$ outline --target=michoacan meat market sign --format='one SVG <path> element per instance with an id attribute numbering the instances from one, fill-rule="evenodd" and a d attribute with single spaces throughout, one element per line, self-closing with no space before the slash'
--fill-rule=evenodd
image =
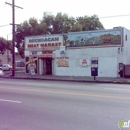
<path id="1" fill-rule="evenodd" d="M 34 49 L 39 48 L 44 48 L 48 47 L 46 48 L 51 47 L 58 47 L 63 45 L 63 36 L 61 35 L 45 35 L 41 36 L 35 36 L 25 37 L 25 49 L 31 49 L 36 48 Z"/>

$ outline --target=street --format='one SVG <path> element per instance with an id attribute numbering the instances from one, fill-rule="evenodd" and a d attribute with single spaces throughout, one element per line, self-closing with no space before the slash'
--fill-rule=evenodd
<path id="1" fill-rule="evenodd" d="M 102 84 L 96 83 L 68 82 L 64 82 L 41 80 L 33 80 L 13 79 L 9 79 L 1 78 L 0 81 L 0 130 L 119 130 L 121 122 L 123 118 L 127 123 L 130 119 L 130 85 L 116 84 Z M 126 129 L 130 129 L 130 128 L 123 128 Z"/>

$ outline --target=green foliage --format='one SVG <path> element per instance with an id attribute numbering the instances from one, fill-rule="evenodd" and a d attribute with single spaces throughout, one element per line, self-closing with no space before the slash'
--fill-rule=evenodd
<path id="1" fill-rule="evenodd" d="M 75 24 L 74 25 L 70 31 L 73 32 L 82 31 L 83 25 L 78 22 Z"/>
<path id="2" fill-rule="evenodd" d="M 104 29 L 104 28 L 97 15 L 89 16 L 80 17 L 76 19 L 76 18 L 68 16 L 69 15 L 65 13 L 63 14 L 60 12 L 55 16 L 50 13 L 46 12 L 44 12 L 42 19 L 38 21 L 35 17 L 31 18 L 27 21 L 27 20 L 22 23 L 21 24 L 17 26 L 15 34 L 16 39 L 15 39 L 17 44 L 16 45 L 17 49 L 18 47 L 19 55 L 20 53 L 21 57 L 24 57 L 24 37 L 28 36 L 37 35 L 54 34 L 62 34 L 70 32 L 84 31 L 93 30 L 97 30 Z"/>
<path id="3" fill-rule="evenodd" d="M 11 41 L 5 41 L 7 40 L 2 37 L 0 37 L 0 54 L 4 54 L 6 50 L 6 49 L 11 50 Z"/>
<path id="4" fill-rule="evenodd" d="M 43 35 L 46 34 L 46 23 L 42 22 L 43 23 L 39 23 L 37 19 L 33 18 L 31 18 L 27 21 L 24 21 L 22 24 L 18 25 L 15 33 L 15 39 L 17 44 L 16 45 L 17 49 L 18 47 L 19 54 L 22 55 L 20 56 L 24 58 L 24 49 L 21 44 L 24 44 L 24 38 L 27 36 L 39 35 Z"/>

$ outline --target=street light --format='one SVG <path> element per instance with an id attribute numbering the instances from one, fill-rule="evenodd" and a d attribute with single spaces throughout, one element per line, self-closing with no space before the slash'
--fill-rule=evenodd
<path id="1" fill-rule="evenodd" d="M 9 65 L 9 50 L 7 48 L 7 62 Z M 9 33 L 8 35 L 7 33 L 7 43 L 8 41 L 8 36 L 13 33 Z"/>

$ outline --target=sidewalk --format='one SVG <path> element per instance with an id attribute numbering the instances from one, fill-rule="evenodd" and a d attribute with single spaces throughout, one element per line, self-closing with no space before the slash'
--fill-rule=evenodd
<path id="1" fill-rule="evenodd" d="M 113 83 L 126 84 L 130 84 L 130 78 L 127 79 L 123 78 L 118 78 L 102 77 L 96 77 L 94 81 L 94 77 L 82 76 L 62 76 L 46 75 L 33 75 L 33 76 L 29 74 L 27 74 L 23 71 L 19 72 L 17 71 L 16 70 L 15 75 L 14 77 L 9 75 L 11 75 L 11 72 L 5 72 L 5 75 L 1 77 L 3 78 L 18 79 L 26 79 L 41 80 L 46 80 L 61 81 L 68 81 L 87 82 L 103 83 Z"/>

